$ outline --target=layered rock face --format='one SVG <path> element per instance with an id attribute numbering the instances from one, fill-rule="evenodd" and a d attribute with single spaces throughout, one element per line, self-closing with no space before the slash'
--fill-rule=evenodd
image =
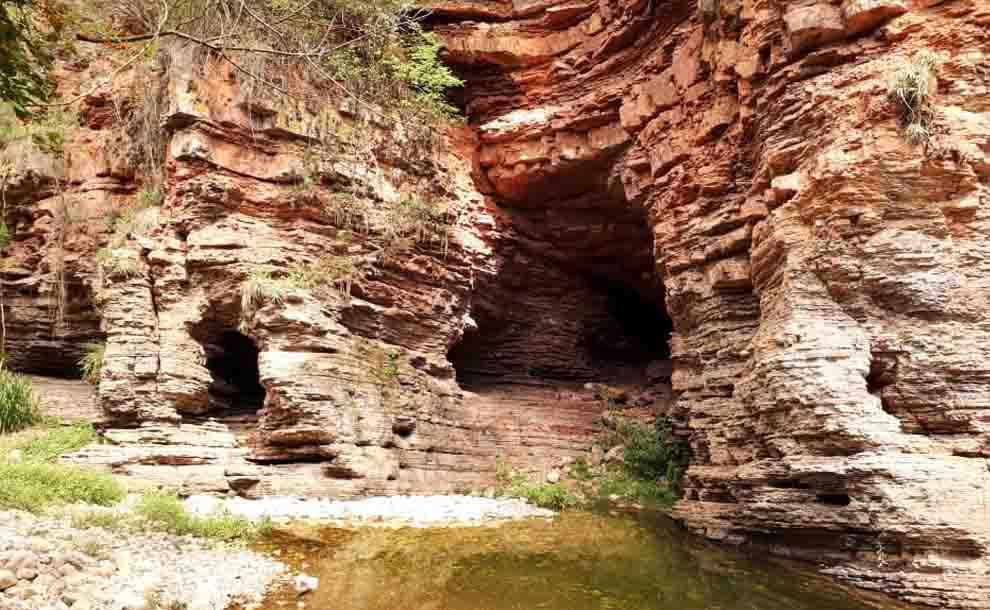
<path id="1" fill-rule="evenodd" d="M 486 487 L 493 482 L 497 457 L 540 475 L 587 448 L 603 405 L 582 384 L 607 378 L 630 384 L 643 380 L 649 361 L 666 355 L 665 338 L 644 340 L 622 312 L 656 308 L 642 292 L 593 274 L 594 260 L 565 266 L 570 253 L 554 254 L 532 244 L 549 244 L 480 192 L 474 132 L 454 126 L 438 140 L 375 117 L 358 116 L 360 108 L 332 96 L 307 104 L 252 87 L 229 64 L 204 59 L 193 47 L 173 45 L 157 64 L 119 71 L 112 86 L 84 98 L 62 151 L 36 152 L 13 163 L 15 180 L 53 186 L 8 191 L 14 243 L 5 253 L 7 283 L 6 320 L 15 369 L 72 376 L 86 341 L 106 341 L 98 390 L 107 441 L 68 459 L 188 491 L 345 497 L 368 494 L 437 492 Z M 424 240 L 393 234 L 396 212 L 413 193 L 446 210 L 443 230 Z M 110 73 L 127 58 L 93 48 L 55 73 L 63 97 L 85 91 L 97 74 Z M 639 211 L 630 213 L 624 235 L 636 236 L 609 256 L 627 258 L 626 269 L 645 287 L 652 278 L 647 224 Z M 343 273 L 321 286 L 270 281 L 324 263 Z M 48 285 L 59 285 L 66 303 L 80 303 L 60 318 L 52 314 Z M 163 179 L 156 187 L 147 161 L 158 158 Z M 145 205 L 155 188 L 161 205 Z M 600 243 L 624 234 L 601 233 Z M 57 275 L 50 260 L 65 260 Z M 547 229 L 535 218 L 532 231 Z"/>
<path id="2" fill-rule="evenodd" d="M 169 130 L 164 202 L 155 229 L 122 249 L 133 264 L 98 275 L 85 247 L 67 247 L 68 303 L 79 303 L 72 332 L 108 338 L 99 396 L 113 427 L 103 445 L 77 459 L 191 489 L 337 496 L 443 490 L 489 481 L 497 454 L 537 471 L 585 447 L 600 407 L 579 389 L 582 381 L 640 381 L 672 328 L 674 419 L 695 453 L 675 515 L 697 532 L 726 542 L 763 545 L 773 553 L 810 560 L 849 582 L 938 608 L 990 608 L 984 585 L 990 577 L 990 433 L 987 422 L 990 159 L 990 7 L 978 0 L 744 1 L 442 1 L 434 2 L 434 26 L 468 85 L 463 93 L 469 128 L 450 132 L 439 152 L 409 154 L 415 143 L 387 124 L 355 131 L 354 111 L 341 104 L 309 109 L 255 96 L 227 68 L 174 59 L 164 82 L 163 119 Z M 26 369 L 74 352 L 75 339 L 50 335 L 43 283 L 59 239 L 40 188 L 15 204 L 14 274 L 18 298 L 7 306 L 10 340 L 36 355 L 18 362 Z M 420 182 L 457 212 L 447 247 L 426 243 L 397 256 L 380 256 L 381 226 L 346 230 L 325 205 L 326 193 L 355 190 L 382 210 Z M 93 97 L 67 150 L 81 151 L 62 192 L 93 203 L 92 242 L 106 241 L 96 222 L 104 209 L 123 206 L 137 188 L 134 173 L 106 151 L 114 115 Z M 327 254 L 354 259 L 367 272 L 347 296 L 329 288 L 288 291 L 279 302 L 241 298 L 253 270 L 309 263 Z M 931 136 L 925 144 L 909 144 L 887 89 L 888 76 L 923 50 L 937 57 Z M 336 136 L 332 154 L 320 158 L 316 193 L 298 186 L 313 169 L 306 142 L 314 124 Z M 59 80 L 69 88 L 101 66 L 96 62 Z M 38 163 L 25 179 L 51 185 L 55 175 Z M 256 361 L 263 399 L 241 379 Z"/>
<path id="3" fill-rule="evenodd" d="M 937 608 L 987 608 L 990 541 L 988 449 L 987 246 L 990 162 L 990 6 L 981 2 L 819 1 L 779 2 L 603 0 L 599 2 L 441 2 L 450 54 L 470 78 L 467 109 L 479 126 L 479 161 L 497 201 L 540 219 L 539 230 L 562 251 L 579 242 L 584 251 L 627 246 L 627 239 L 599 241 L 579 220 L 564 230 L 554 228 L 576 213 L 608 208 L 601 227 L 618 227 L 627 208 L 647 211 L 656 266 L 674 328 L 672 340 L 677 419 L 695 454 L 676 513 L 691 529 L 718 540 L 764 544 L 774 553 L 811 560 L 849 581 Z M 898 67 L 926 49 L 939 57 L 931 138 L 921 146 L 907 143 L 886 83 Z"/>

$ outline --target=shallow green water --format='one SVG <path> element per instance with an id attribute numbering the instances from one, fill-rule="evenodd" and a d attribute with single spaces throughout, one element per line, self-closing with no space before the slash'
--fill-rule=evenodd
<path id="1" fill-rule="evenodd" d="M 280 548 L 281 558 L 321 580 L 318 590 L 304 597 L 306 607 L 321 610 L 787 610 L 862 610 L 872 607 L 849 597 L 843 590 L 813 576 L 706 545 L 684 535 L 672 523 L 658 515 L 605 516 L 574 512 L 549 521 L 535 520 L 490 528 L 321 530 L 310 532 L 278 533 L 261 545 L 268 552 Z M 263 607 L 267 610 L 295 607 L 295 592 L 283 591 L 272 594 Z"/>

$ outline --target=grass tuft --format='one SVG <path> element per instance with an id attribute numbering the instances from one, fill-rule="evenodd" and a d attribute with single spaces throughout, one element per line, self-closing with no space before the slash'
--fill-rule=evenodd
<path id="1" fill-rule="evenodd" d="M 901 122 L 905 129 L 905 137 L 912 144 L 925 143 L 931 136 L 932 111 L 930 98 L 937 88 L 937 78 L 938 60 L 934 54 L 926 50 L 921 50 L 914 55 L 911 60 L 903 60 L 889 78 L 887 85 L 888 93 L 898 106 Z"/>
<path id="2" fill-rule="evenodd" d="M 257 269 L 250 272 L 247 279 L 242 287 L 241 295 L 242 303 L 242 309 L 247 310 L 260 305 L 267 301 L 277 305 L 283 302 L 288 286 L 284 281 L 274 277 L 270 269 Z"/>
<path id="3" fill-rule="evenodd" d="M 34 394 L 27 378 L 12 372 L 5 368 L 3 362 L 0 360 L 0 434 L 8 434 L 28 427 L 38 422 L 41 418 L 38 399 Z"/>
<path id="4" fill-rule="evenodd" d="M 124 488 L 112 476 L 75 467 L 44 463 L 24 463 L 9 465 L 0 465 L 0 503 L 0 507 L 36 512 L 41 512 L 50 507 L 66 504 L 81 503 L 109 506 L 122 500 L 125 495 Z"/>
<path id="5" fill-rule="evenodd" d="M 96 437 L 96 432 L 91 424 L 82 422 L 67 424 L 56 422 L 52 422 L 44 433 L 19 444 L 18 448 L 22 451 L 24 462 L 39 463 L 51 462 L 64 454 L 73 452 L 78 450 L 94 441 Z"/>
<path id="6" fill-rule="evenodd" d="M 203 538 L 225 541 L 254 539 L 271 531 L 273 522 L 266 518 L 256 524 L 249 520 L 224 513 L 202 517 L 190 514 L 176 496 L 157 492 L 145 493 L 134 508 L 135 513 L 145 521 L 147 526 L 153 529 L 176 535 L 190 535 Z"/>
<path id="7" fill-rule="evenodd" d="M 78 362 L 83 379 L 89 383 L 97 386 L 99 383 L 105 355 L 106 344 L 90 343 L 83 344 L 83 355 Z"/>

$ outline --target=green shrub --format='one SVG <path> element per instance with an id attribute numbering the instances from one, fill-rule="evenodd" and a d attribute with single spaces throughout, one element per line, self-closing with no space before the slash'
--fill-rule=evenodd
<path id="1" fill-rule="evenodd" d="M 673 436 L 671 420 L 667 417 L 658 417 L 652 425 L 618 417 L 613 417 L 608 423 L 600 442 L 604 449 L 620 446 L 624 447 L 622 463 L 606 473 L 600 489 L 603 495 L 618 495 L 626 499 L 648 503 L 668 503 L 676 499 L 680 492 L 681 479 L 691 459 L 690 449 L 687 444 Z"/>
<path id="2" fill-rule="evenodd" d="M 668 505 L 673 503 L 679 498 L 679 493 L 676 489 L 671 487 L 663 480 L 645 480 L 630 475 L 622 466 L 611 469 L 604 475 L 599 483 L 598 494 L 604 498 L 616 496 L 628 501 L 632 501 L 648 505 Z"/>
<path id="3" fill-rule="evenodd" d="M 346 256 L 326 255 L 314 263 L 302 265 L 297 265 L 290 269 L 286 281 L 291 288 L 311 289 L 326 285 L 330 286 L 345 298 L 349 297 L 353 284 L 364 278 L 363 270 L 354 258 Z"/>
<path id="4" fill-rule="evenodd" d="M 83 353 L 78 362 L 83 379 L 89 383 L 95 385 L 99 384 L 101 371 L 102 370 L 105 354 L 105 344 L 91 343 L 87 343 L 83 345 Z"/>
<path id="5" fill-rule="evenodd" d="M 454 224 L 454 220 L 445 206 L 417 197 L 409 197 L 387 208 L 385 219 L 384 234 L 388 249 L 399 252 L 414 244 L 426 246 L 439 245 L 441 252 L 446 256 L 450 231 Z"/>
<path id="6" fill-rule="evenodd" d="M 39 402 L 33 392 L 29 381 L 24 377 L 7 370 L 0 360 L 0 434 L 6 434 L 20 430 L 38 422 L 41 416 Z"/>
<path id="7" fill-rule="evenodd" d="M 12 238 L 10 229 L 6 223 L 0 218 L 0 249 L 5 248 L 10 242 Z"/>
<path id="8" fill-rule="evenodd" d="M 573 479 L 581 481 L 590 481 L 594 476 L 586 459 L 582 457 L 578 457 L 569 467 L 569 476 Z"/>
<path id="9" fill-rule="evenodd" d="M 124 488 L 110 475 L 81 469 L 75 467 L 44 463 L 23 463 L 14 465 L 0 465 L 0 507 L 38 512 L 53 506 L 76 503 L 83 503 L 107 506 L 117 503 L 125 496 Z"/>
<path id="10" fill-rule="evenodd" d="M 562 484 L 536 483 L 525 482 L 513 484 L 504 494 L 511 497 L 519 497 L 536 506 L 558 511 L 576 507 L 581 504 L 581 499 Z"/>
<path id="11" fill-rule="evenodd" d="M 679 485 L 682 473 L 690 458 L 687 446 L 681 442 L 673 438 L 670 418 L 662 417 L 656 420 L 653 426 L 631 422 L 624 422 L 625 449 L 624 454 L 624 463 L 631 476 L 645 480 L 653 480 L 664 479 L 674 485 Z"/>
<path id="12" fill-rule="evenodd" d="M 129 249 L 115 251 L 105 247 L 98 250 L 96 254 L 96 263 L 106 272 L 111 275 L 122 276 L 126 278 L 139 276 L 137 260 Z"/>
<path id="13" fill-rule="evenodd" d="M 533 505 L 558 511 L 576 507 L 582 503 L 582 499 L 561 483 L 540 483 L 532 482 L 525 474 L 514 471 L 502 457 L 498 456 L 496 460 L 496 471 L 497 493 L 503 497 L 516 497 L 524 499 Z"/>
<path id="14" fill-rule="evenodd" d="M 416 106 L 439 118 L 449 119 L 459 115 L 459 111 L 446 100 L 446 93 L 449 89 L 463 86 L 464 82 L 456 76 L 439 58 L 442 45 L 435 34 L 416 28 L 417 31 L 409 36 L 405 56 L 401 58 L 390 57 L 387 61 L 395 76 L 409 86 L 413 93 L 412 100 Z"/>

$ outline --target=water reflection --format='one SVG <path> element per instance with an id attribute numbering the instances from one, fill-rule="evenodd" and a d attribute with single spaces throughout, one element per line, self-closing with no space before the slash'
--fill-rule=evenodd
<path id="1" fill-rule="evenodd" d="M 617 609 L 640 610 L 864 610 L 869 607 L 819 578 L 701 544 L 658 515 L 603 516 L 585 513 L 565 514 L 552 521 L 534 520 L 493 528 L 320 530 L 278 533 L 262 545 L 268 550 L 281 549 L 282 556 L 295 566 L 321 578 L 318 590 L 305 598 L 307 607 L 323 610 L 587 610 Z M 296 601 L 292 591 L 274 593 L 263 607 L 268 610 L 285 607 L 278 602 Z"/>

